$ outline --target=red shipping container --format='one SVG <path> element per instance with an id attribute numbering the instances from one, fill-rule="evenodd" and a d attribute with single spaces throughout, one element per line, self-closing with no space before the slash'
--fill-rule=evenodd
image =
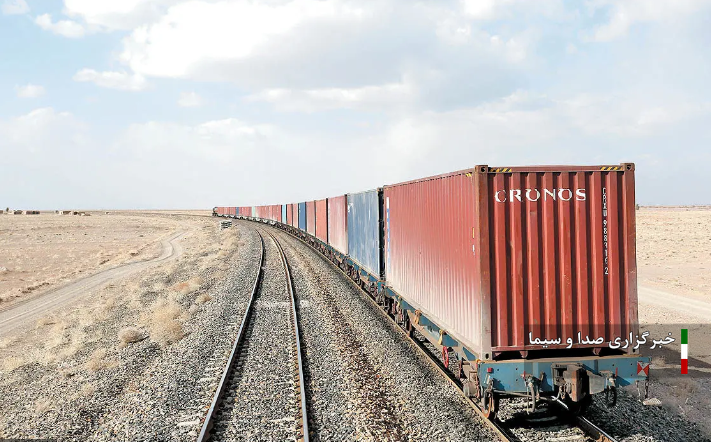
<path id="1" fill-rule="evenodd" d="M 316 225 L 315 230 L 315 234 L 317 238 L 326 243 L 328 242 L 328 229 L 327 206 L 327 202 L 326 198 L 321 200 L 316 200 L 315 203 L 315 223 Z"/>
<path id="2" fill-rule="evenodd" d="M 282 210 L 282 206 L 279 204 L 278 204 L 270 206 L 272 207 L 272 220 L 277 222 L 281 222 Z"/>
<path id="3" fill-rule="evenodd" d="M 298 220 L 299 216 L 298 207 L 298 203 L 293 203 L 292 205 L 291 203 L 292 211 L 292 219 L 291 226 L 297 228 L 298 228 Z"/>
<path id="4" fill-rule="evenodd" d="M 345 194 L 337 197 L 328 198 L 327 202 L 328 230 L 328 244 L 344 254 L 348 253 L 347 213 L 347 198 Z"/>
<path id="5" fill-rule="evenodd" d="M 292 223 L 292 204 L 287 204 L 286 207 L 286 220 L 284 220 L 284 224 L 289 225 L 293 224 Z"/>
<path id="6" fill-rule="evenodd" d="M 256 217 L 260 219 L 268 219 L 270 210 L 269 206 L 256 206 Z"/>
<path id="7" fill-rule="evenodd" d="M 316 218 L 315 205 L 315 201 L 306 201 L 306 215 L 307 213 L 306 221 L 307 231 L 310 235 L 315 236 L 316 226 Z"/>
<path id="8" fill-rule="evenodd" d="M 546 347 L 531 343 L 531 339 L 562 339 L 563 344 L 551 348 L 565 348 L 567 338 L 572 338 L 574 347 L 605 347 L 610 340 L 638 333 L 635 240 L 634 164 L 623 164 L 619 166 L 569 166 L 490 168 L 486 166 L 384 187 L 386 273 L 388 282 L 406 301 L 436 322 L 456 339 L 486 359 L 511 350 L 539 350 Z M 603 344 L 578 344 L 578 333 L 591 339 L 604 338 Z"/>

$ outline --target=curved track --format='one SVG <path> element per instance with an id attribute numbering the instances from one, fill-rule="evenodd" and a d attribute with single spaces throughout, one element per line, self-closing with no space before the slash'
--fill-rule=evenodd
<path id="1" fill-rule="evenodd" d="M 271 233 L 256 228 L 262 246 L 260 267 L 255 278 L 251 296 L 230 355 L 198 437 L 197 441 L 232 440 L 309 440 L 307 406 L 298 316 L 289 265 L 280 243 Z M 275 289 L 275 273 L 264 272 L 278 259 L 268 255 L 263 233 L 267 234 L 272 241 L 283 270 L 284 290 Z M 270 388 L 257 388 L 259 383 Z"/>

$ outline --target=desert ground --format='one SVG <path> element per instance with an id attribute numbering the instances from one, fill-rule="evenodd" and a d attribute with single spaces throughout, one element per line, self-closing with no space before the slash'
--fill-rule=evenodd
<path id="1" fill-rule="evenodd" d="M 652 358 L 652 385 L 649 393 L 661 400 L 664 410 L 681 414 L 698 423 L 711 435 L 711 328 L 711 216 L 711 207 L 642 207 L 637 213 L 637 246 L 640 331 L 650 331 L 650 338 L 663 339 L 670 331 L 677 341 L 664 347 L 646 351 Z M 689 330 L 689 374 L 680 375 L 680 331 L 683 327 Z"/>
<path id="2" fill-rule="evenodd" d="M 87 275 L 133 261 L 142 261 L 156 256 L 161 252 L 159 239 L 178 229 L 180 222 L 166 216 L 162 212 L 144 213 L 123 211 L 119 212 L 88 212 L 91 216 L 57 215 L 53 213 L 43 213 L 39 215 L 0 215 L 0 309 L 4 310 L 16 304 L 41 295 L 58 286 Z"/>
<path id="3" fill-rule="evenodd" d="M 97 439 L 122 437 L 128 441 L 135 423 L 124 416 L 152 412 L 149 405 L 140 405 L 138 400 L 151 382 L 170 382 L 170 364 L 188 364 L 183 352 L 224 351 L 212 338 L 226 331 L 212 323 L 221 314 L 224 321 L 233 321 L 238 314 L 233 297 L 244 296 L 255 260 L 237 228 L 219 230 L 216 219 L 207 216 L 209 211 L 93 212 L 89 217 L 48 215 L 30 216 L 0 215 L 0 313 L 43 299 L 86 277 L 139 262 L 151 264 L 86 290 L 86 292 L 0 336 L 0 436 L 93 435 Z M 711 334 L 704 309 L 711 305 L 711 272 L 711 207 L 652 208 L 642 207 L 637 213 L 637 245 L 640 327 L 661 338 L 671 331 L 678 337 L 680 328 L 690 328 L 690 375 L 679 375 L 678 341 L 653 355 L 651 395 L 663 401 L 659 413 L 675 413 L 697 423 L 711 435 Z M 174 236 L 179 251 L 160 261 L 162 243 Z M 105 405 L 121 394 L 126 408 L 107 413 Z"/>

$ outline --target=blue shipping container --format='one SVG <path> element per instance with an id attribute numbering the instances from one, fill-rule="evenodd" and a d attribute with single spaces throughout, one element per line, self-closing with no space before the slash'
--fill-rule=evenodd
<path id="1" fill-rule="evenodd" d="M 306 228 L 306 203 L 304 202 L 298 204 L 298 225 L 299 229 L 305 232 L 307 231 Z"/>
<path id="2" fill-rule="evenodd" d="M 347 194 L 347 213 L 348 247 L 349 256 L 376 277 L 380 276 L 379 199 L 377 189 L 354 194 Z"/>
<path id="3" fill-rule="evenodd" d="M 286 224 L 287 220 L 287 205 L 283 205 L 285 204 L 281 205 L 281 222 L 284 224 Z"/>

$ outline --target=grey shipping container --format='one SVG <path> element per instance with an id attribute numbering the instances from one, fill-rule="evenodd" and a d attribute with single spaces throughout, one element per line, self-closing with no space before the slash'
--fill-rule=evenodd
<path id="1" fill-rule="evenodd" d="M 306 204 L 307 203 L 303 202 L 298 204 L 298 228 L 303 231 L 306 232 L 306 215 L 307 217 L 306 208 Z"/>
<path id="2" fill-rule="evenodd" d="M 379 198 L 378 189 L 364 192 L 347 195 L 347 210 L 348 248 L 349 256 L 373 275 L 380 276 L 381 272 L 380 240 L 379 227 Z"/>

